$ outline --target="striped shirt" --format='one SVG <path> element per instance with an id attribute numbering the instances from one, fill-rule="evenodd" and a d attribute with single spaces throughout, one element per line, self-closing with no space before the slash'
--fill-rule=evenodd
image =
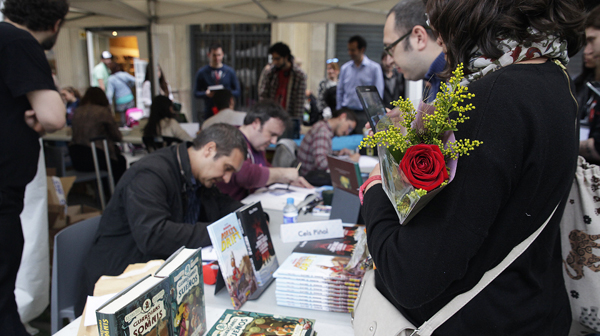
<path id="1" fill-rule="evenodd" d="M 297 159 L 302 165 L 300 169 L 300 175 L 305 175 L 309 172 L 315 170 L 327 170 L 328 167 L 327 156 L 332 153 L 332 139 L 334 136 L 333 131 L 326 120 L 321 120 L 313 125 L 313 126 L 303 139 L 297 153 Z"/>

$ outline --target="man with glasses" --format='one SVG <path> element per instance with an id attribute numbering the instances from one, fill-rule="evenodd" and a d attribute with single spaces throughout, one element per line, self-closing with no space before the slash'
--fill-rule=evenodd
<path id="1" fill-rule="evenodd" d="M 348 53 L 351 59 L 341 67 L 337 89 L 337 96 L 336 109 L 338 110 L 344 107 L 354 110 L 357 118 L 357 133 L 361 133 L 367 121 L 367 117 L 359 100 L 356 90 L 356 86 L 366 86 L 371 85 L 376 87 L 381 97 L 384 91 L 384 83 L 382 70 L 379 64 L 369 59 L 365 54 L 367 43 L 363 37 L 356 35 L 350 38 L 348 42 Z"/>
<path id="2" fill-rule="evenodd" d="M 388 14 L 384 28 L 384 50 L 407 80 L 417 81 L 421 79 L 425 81 L 423 96 L 423 100 L 430 103 L 434 100 L 440 86 L 441 81 L 437 74 L 445 68 L 445 57 L 441 46 L 437 43 L 436 38 L 427 23 L 424 4 L 422 0 L 402 0 L 393 7 Z"/>

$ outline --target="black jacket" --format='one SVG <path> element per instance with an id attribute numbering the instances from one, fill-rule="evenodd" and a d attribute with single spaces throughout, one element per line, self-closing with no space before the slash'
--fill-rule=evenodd
<path id="1" fill-rule="evenodd" d="M 146 262 L 153 259 L 165 259 L 180 247 L 196 248 L 211 245 L 206 226 L 235 210 L 243 204 L 219 192 L 216 187 L 210 188 L 201 187 L 198 192 L 201 205 L 200 217 L 195 225 L 185 223 L 183 219 L 186 208 L 184 188 L 191 188 L 191 169 L 187 149 L 191 143 L 176 145 L 154 152 L 135 163 L 122 177 L 102 217 L 95 241 L 89 253 L 85 267 L 87 290 L 90 295 L 95 283 L 101 275 L 120 275 L 129 264 Z M 178 149 L 185 178 L 181 175 L 177 157 Z"/>
<path id="2" fill-rule="evenodd" d="M 367 228 L 368 246 L 377 267 L 376 278 L 377 288 L 411 321 L 418 327 L 457 295 L 471 289 L 481 278 L 483 273 L 495 266 L 519 243 L 541 226 L 559 202 L 563 202 L 547 226 L 525 252 L 470 302 L 435 331 L 434 335 L 562 335 L 568 334 L 571 321 L 570 308 L 562 274 L 562 262 L 559 235 L 559 225 L 566 200 L 573 182 L 577 157 L 578 139 L 576 127 L 577 109 L 569 90 L 567 77 L 557 65 L 549 61 L 543 64 L 518 64 L 507 66 L 472 83 L 468 90 L 476 95 L 471 101 L 477 109 L 468 112 L 469 120 L 458 126 L 457 139 L 481 140 L 483 144 L 459 159 L 455 179 L 438 194 L 405 226 L 400 226 L 394 208 L 378 184 L 365 193 L 363 213 Z"/>

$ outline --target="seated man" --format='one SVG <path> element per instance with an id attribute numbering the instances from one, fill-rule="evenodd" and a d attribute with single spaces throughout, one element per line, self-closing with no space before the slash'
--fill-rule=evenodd
<path id="1" fill-rule="evenodd" d="M 277 138 L 285 131 L 289 118 L 287 112 L 278 104 L 271 100 L 265 100 L 256 104 L 247 114 L 244 120 L 244 125 L 239 128 L 246 140 L 248 156 L 239 172 L 233 174 L 231 180 L 218 183 L 218 188 L 224 193 L 237 200 L 241 200 L 256 189 L 274 183 L 290 183 L 299 187 L 313 188 L 303 177 L 300 177 L 296 168 L 271 167 L 265 156 L 265 151 L 268 146 L 277 142 Z"/>
<path id="2" fill-rule="evenodd" d="M 237 127 L 242 126 L 246 113 L 244 112 L 239 112 L 234 110 L 235 104 L 235 98 L 230 90 L 224 89 L 215 91 L 212 100 L 217 113 L 206 120 L 202 125 L 203 130 L 217 123 L 226 123 Z"/>
<path id="3" fill-rule="evenodd" d="M 247 153 L 244 137 L 234 126 L 223 124 L 216 124 L 200 133 L 193 142 L 184 143 L 159 150 L 137 161 L 122 177 L 116 187 L 115 191 L 102 216 L 95 240 L 88 255 L 82 284 L 91 296 L 95 282 L 103 275 L 120 275 L 129 264 L 146 262 L 153 259 L 165 259 L 182 246 L 196 248 L 212 245 L 205 226 L 239 208 L 242 204 L 221 193 L 214 185 L 220 180 L 229 181 L 233 173 L 240 169 Z M 83 307 L 83 303 L 75 309 L 80 313 Z"/>
<path id="4" fill-rule="evenodd" d="M 332 140 L 334 136 L 344 136 L 352 133 L 357 125 L 357 118 L 353 111 L 347 108 L 343 108 L 333 113 L 333 117 L 328 120 L 322 120 L 313 125 L 302 141 L 297 154 L 298 161 L 302 164 L 300 170 L 300 175 L 305 176 L 309 183 L 316 185 L 320 185 L 327 184 L 328 177 L 326 173 L 328 166 L 327 156 L 332 154 Z M 339 152 L 339 155 L 349 155 L 352 161 L 358 162 L 360 155 L 345 148 Z"/>

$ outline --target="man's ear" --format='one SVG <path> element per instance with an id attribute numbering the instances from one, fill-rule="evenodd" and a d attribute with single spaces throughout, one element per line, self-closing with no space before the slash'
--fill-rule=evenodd
<path id="1" fill-rule="evenodd" d="M 211 158 L 215 156 L 216 154 L 216 144 L 214 141 L 210 141 L 212 142 L 209 142 L 202 147 L 202 153 L 205 158 Z"/>
<path id="2" fill-rule="evenodd" d="M 60 19 L 56 21 L 52 28 L 52 33 L 54 33 L 58 32 L 63 22 L 62 19 Z"/>
<path id="3" fill-rule="evenodd" d="M 413 46 L 418 50 L 416 51 L 421 51 L 425 49 L 430 39 L 426 29 L 423 26 L 417 25 L 413 28 L 413 33 L 416 37 L 416 44 Z"/>
<path id="4" fill-rule="evenodd" d="M 339 117 L 340 121 L 345 121 L 347 118 L 347 114 L 344 112 L 340 114 Z"/>
<path id="5" fill-rule="evenodd" d="M 252 126 L 255 130 L 259 130 L 261 127 L 262 126 L 261 121 L 259 118 L 257 118 L 252 122 L 251 126 L 252 124 Z"/>

